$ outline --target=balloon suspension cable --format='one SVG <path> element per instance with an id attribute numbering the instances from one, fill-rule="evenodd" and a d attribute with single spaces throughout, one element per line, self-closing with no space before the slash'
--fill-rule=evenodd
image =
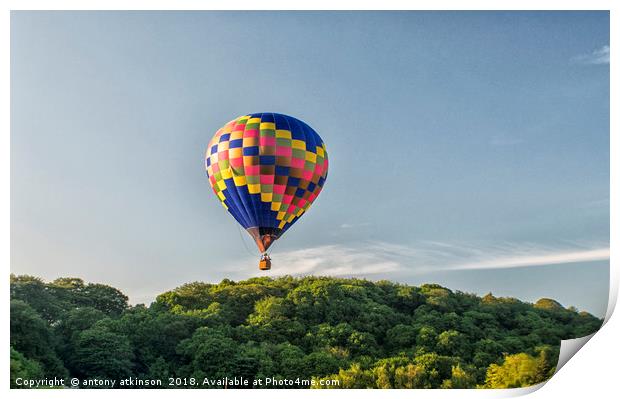
<path id="1" fill-rule="evenodd" d="M 244 239 L 242 234 L 241 229 L 238 225 L 237 227 L 239 232 L 240 239 L 242 242 L 246 251 L 252 256 L 256 256 L 256 253 L 251 251 L 248 247 Z"/>
<path id="2" fill-rule="evenodd" d="M 278 240 L 274 240 L 270 247 L 266 252 L 265 250 L 265 254 L 268 254 L 266 255 L 270 256 L 273 250 L 273 249 L 277 244 Z"/>

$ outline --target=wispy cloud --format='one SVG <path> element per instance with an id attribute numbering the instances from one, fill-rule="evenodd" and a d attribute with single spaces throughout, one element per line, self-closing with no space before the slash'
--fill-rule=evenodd
<path id="1" fill-rule="evenodd" d="M 610 254 L 609 246 L 603 243 L 598 245 L 574 243 L 552 246 L 547 246 L 531 243 L 518 243 L 480 244 L 459 244 L 431 241 L 423 241 L 410 245 L 403 245 L 384 242 L 368 243 L 359 246 L 329 245 L 278 253 L 274 255 L 274 262 L 285 267 L 273 268 L 272 275 L 320 275 L 343 276 L 369 276 L 393 273 L 416 275 L 440 271 L 448 271 L 482 269 L 499 269 L 568 264 L 572 263 L 609 260 Z M 247 262 L 237 270 L 247 269 Z"/>
<path id="2" fill-rule="evenodd" d="M 583 206 L 586 208 L 601 208 L 601 207 L 609 209 L 610 203 L 610 202 L 609 198 L 603 198 L 601 199 L 593 200 L 588 202 Z"/>
<path id="3" fill-rule="evenodd" d="M 286 265 L 285 269 L 275 269 L 274 274 L 279 275 L 288 274 L 299 275 L 316 274 L 338 276 L 361 275 L 368 275 L 395 272 L 403 267 L 397 258 L 388 254 L 339 245 L 329 245 L 312 248 L 281 253 L 276 255 L 278 264 Z"/>
<path id="4" fill-rule="evenodd" d="M 610 47 L 607 45 L 605 45 L 600 48 L 593 51 L 591 53 L 579 55 L 572 58 L 571 61 L 576 63 L 589 65 L 593 65 L 610 64 Z"/>
<path id="5" fill-rule="evenodd" d="M 608 260 L 610 256 L 610 252 L 609 248 L 598 248 L 587 250 L 564 250 L 527 254 L 509 254 L 486 260 L 481 260 L 467 263 L 456 264 L 451 268 L 456 270 L 475 269 L 493 269 L 523 267 L 530 267 L 550 265 L 566 264 L 580 262 L 601 261 Z"/>
<path id="6" fill-rule="evenodd" d="M 361 222 L 363 223 L 344 223 L 340 225 L 340 228 L 343 229 L 352 229 L 370 226 L 370 223 L 366 222 Z"/>
<path id="7" fill-rule="evenodd" d="M 521 267 L 531 267 L 603 260 L 609 259 L 609 246 L 604 244 L 589 244 L 571 243 L 551 246 L 525 242 L 505 242 L 490 244 L 458 244 L 435 242 L 428 242 L 420 246 L 419 257 L 414 261 L 421 262 L 423 269 L 438 270 L 494 269 Z"/>

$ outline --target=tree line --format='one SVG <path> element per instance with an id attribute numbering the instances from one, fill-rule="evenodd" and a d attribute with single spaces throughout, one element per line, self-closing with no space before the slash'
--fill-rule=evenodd
<path id="1" fill-rule="evenodd" d="M 61 278 L 47 283 L 37 277 L 11 275 L 10 350 L 11 387 L 17 387 L 16 378 L 98 378 L 121 379 L 130 377 L 166 380 L 170 378 L 276 378 L 338 381 L 337 385 L 312 385 L 316 388 L 506 388 L 532 385 L 546 380 L 554 373 L 559 353 L 560 340 L 584 336 L 595 332 L 602 325 L 602 320 L 572 307 L 567 309 L 553 299 L 543 298 L 533 304 L 510 298 L 495 297 L 490 293 L 482 297 L 432 284 L 417 287 L 385 281 L 320 277 L 253 278 L 237 282 L 226 279 L 217 284 L 193 282 L 161 294 L 149 305 L 128 306 L 128 296 L 108 285 L 86 283 L 80 278 Z"/>

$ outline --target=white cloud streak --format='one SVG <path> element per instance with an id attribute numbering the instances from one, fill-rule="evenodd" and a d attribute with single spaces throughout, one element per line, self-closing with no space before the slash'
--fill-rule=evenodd
<path id="1" fill-rule="evenodd" d="M 441 271 L 520 268 L 567 264 L 579 262 L 604 261 L 610 259 L 609 245 L 586 245 L 575 243 L 552 247 L 529 243 L 504 243 L 492 245 L 466 245 L 432 241 L 422 241 L 409 246 L 384 242 L 372 243 L 358 246 L 328 245 L 284 252 L 278 252 L 273 255 L 274 267 L 271 274 L 275 276 L 288 274 L 293 275 L 366 276 L 374 276 L 397 273 L 401 274 L 418 275 Z M 234 268 L 239 271 L 248 269 L 245 261 L 243 267 Z"/>
<path id="2" fill-rule="evenodd" d="M 597 249 L 574 251 L 562 251 L 529 255 L 500 257 L 484 261 L 459 264 L 452 269 L 462 270 L 467 269 L 493 269 L 523 267 L 530 267 L 550 265 L 566 264 L 580 262 L 601 261 L 608 260 L 610 256 L 610 252 L 609 248 L 597 248 Z"/>
<path id="3" fill-rule="evenodd" d="M 274 268 L 274 275 L 292 274 L 297 275 L 304 275 L 313 274 L 337 276 L 364 275 L 387 273 L 398 271 L 402 266 L 398 261 L 392 257 L 370 251 L 338 245 L 329 245 L 306 249 L 286 252 L 274 255 L 278 263 L 287 266 L 282 269 Z"/>
<path id="4" fill-rule="evenodd" d="M 362 223 L 354 223 L 356 224 L 348 223 L 344 223 L 340 225 L 340 228 L 343 229 L 353 229 L 370 226 L 370 223 L 366 222 Z"/>
<path id="5" fill-rule="evenodd" d="M 580 64 L 593 65 L 601 65 L 610 63 L 610 47 L 607 45 L 605 45 L 600 48 L 595 50 L 588 54 L 583 54 L 572 58 L 572 61 Z"/>

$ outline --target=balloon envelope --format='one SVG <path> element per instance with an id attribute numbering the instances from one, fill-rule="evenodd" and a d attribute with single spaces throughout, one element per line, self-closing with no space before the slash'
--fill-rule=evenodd
<path id="1" fill-rule="evenodd" d="M 205 165 L 211 186 L 223 205 L 256 241 L 259 250 L 263 252 L 305 213 L 319 194 L 326 180 L 328 167 L 326 147 L 319 135 L 307 124 L 290 116 L 274 113 L 258 113 L 241 116 L 231 121 L 216 132 L 208 145 L 205 158 Z"/>

